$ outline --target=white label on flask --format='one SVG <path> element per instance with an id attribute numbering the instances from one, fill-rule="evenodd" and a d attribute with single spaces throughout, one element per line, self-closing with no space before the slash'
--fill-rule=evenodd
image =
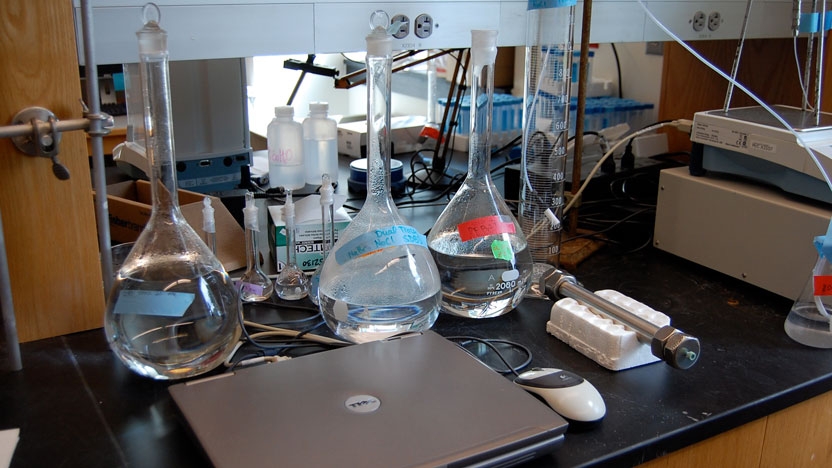
<path id="1" fill-rule="evenodd" d="M 410 226 L 402 225 L 397 225 L 373 230 L 365 233 L 353 239 L 335 252 L 335 257 L 338 264 L 342 265 L 353 259 L 370 255 L 389 247 L 409 244 L 418 245 L 427 248 L 427 244 L 426 237 L 414 228 Z"/>
<path id="2" fill-rule="evenodd" d="M 159 291 L 143 290 L 123 290 L 119 294 L 114 310 L 116 314 L 148 315 L 152 316 L 175 317 L 182 317 L 193 302 L 195 295 L 192 293 Z"/>

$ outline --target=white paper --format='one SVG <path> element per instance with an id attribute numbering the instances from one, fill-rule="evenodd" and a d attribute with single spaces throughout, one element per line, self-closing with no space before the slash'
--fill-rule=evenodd
<path id="1" fill-rule="evenodd" d="M 12 429 L 8 430 L 0 431 L 0 468 L 7 468 L 10 466 L 11 460 L 19 438 L 19 429 Z"/>

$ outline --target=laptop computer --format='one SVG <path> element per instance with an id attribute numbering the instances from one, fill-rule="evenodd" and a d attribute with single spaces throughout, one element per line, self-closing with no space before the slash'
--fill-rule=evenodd
<path id="1" fill-rule="evenodd" d="M 212 463 L 217 467 L 306 466 L 314 467 L 421 466 L 510 466 L 553 451 L 563 440 L 568 423 L 548 407 L 435 332 L 430 331 L 338 349 L 170 386 L 170 394 Z"/>

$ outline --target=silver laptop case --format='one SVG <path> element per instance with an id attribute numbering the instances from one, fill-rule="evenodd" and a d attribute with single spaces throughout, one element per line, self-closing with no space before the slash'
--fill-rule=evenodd
<path id="1" fill-rule="evenodd" d="M 316 467 L 477 466 L 510 466 L 553 451 L 561 442 L 568 423 L 542 403 L 435 332 L 430 332 L 352 346 L 170 386 L 169 392 L 212 463 L 218 467 L 277 467 L 300 466 Z"/>

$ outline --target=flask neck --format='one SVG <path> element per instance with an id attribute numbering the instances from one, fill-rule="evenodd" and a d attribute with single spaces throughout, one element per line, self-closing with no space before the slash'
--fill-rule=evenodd
<path id="1" fill-rule="evenodd" d="M 391 184 L 390 125 L 391 82 L 392 57 L 386 56 L 372 55 L 368 54 L 366 59 L 368 103 L 367 112 L 367 203 L 372 205 L 389 207 L 394 206 L 390 191 Z"/>
<path id="2" fill-rule="evenodd" d="M 169 74 L 167 53 L 153 55 L 145 54 L 140 56 L 141 65 L 140 70 L 145 98 L 144 123 L 145 123 L 146 153 L 151 170 L 149 175 L 151 184 L 154 216 L 178 217 L 182 216 L 179 210 L 175 166 Z"/>
<path id="3" fill-rule="evenodd" d="M 479 64 L 474 64 L 471 68 L 471 93 L 469 153 L 468 178 L 485 181 L 490 180 L 491 137 L 492 131 L 493 98 L 494 90 L 494 60 Z"/>

